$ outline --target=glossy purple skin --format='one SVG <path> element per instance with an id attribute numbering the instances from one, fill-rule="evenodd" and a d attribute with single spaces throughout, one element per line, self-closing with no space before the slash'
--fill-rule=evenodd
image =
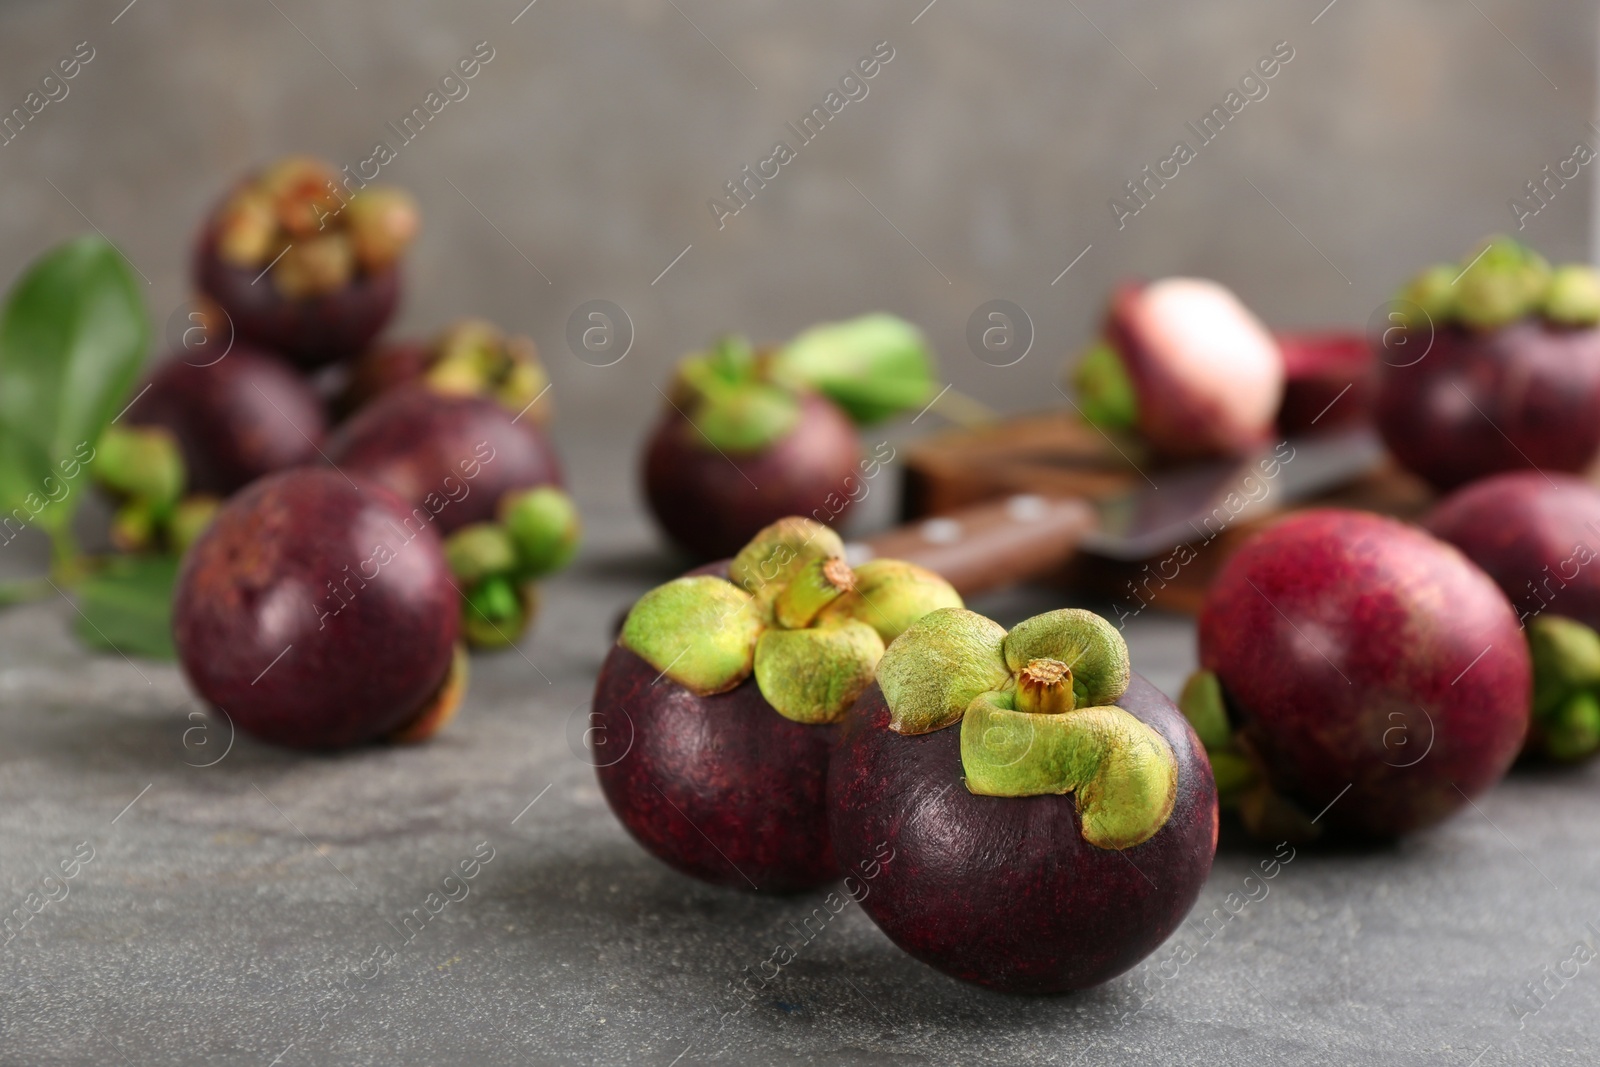
<path id="1" fill-rule="evenodd" d="M 1567 475 L 1529 471 L 1498 475 L 1467 485 L 1438 504 L 1423 523 L 1436 536 L 1455 545 L 1491 576 L 1523 618 L 1548 610 L 1600 629 L 1600 489 L 1585 480 Z"/>
<path id="2" fill-rule="evenodd" d="M 273 350 L 303 368 L 312 369 L 355 356 L 364 351 L 389 322 L 399 304 L 402 284 L 398 263 L 373 273 L 358 273 L 344 288 L 325 295 L 295 299 L 284 296 L 272 283 L 270 270 L 264 278 L 261 270 L 236 267 L 222 261 L 217 254 L 214 224 L 210 222 L 198 241 L 194 261 L 194 285 L 217 303 L 228 315 L 237 338 Z"/>
<path id="3" fill-rule="evenodd" d="M 519 421 L 497 401 L 482 397 L 442 396 L 418 384 L 391 389 L 355 414 L 335 431 L 326 450 L 330 461 L 341 470 L 377 481 L 414 506 L 434 514 L 442 536 L 470 523 L 494 520 L 499 499 L 505 492 L 547 485 L 562 486 L 562 475 L 556 453 L 541 429 L 527 420 Z"/>
<path id="4" fill-rule="evenodd" d="M 827 829 L 826 794 L 828 756 L 838 728 L 830 725 L 804 725 L 784 718 L 765 701 L 752 678 L 727 693 L 699 697 L 618 644 L 602 665 L 594 695 L 591 725 L 626 754 L 613 760 L 602 746 L 596 749 L 599 781 L 612 810 L 634 838 L 652 854 L 679 871 L 716 885 L 774 893 L 797 892 L 840 877 Z"/>
<path id="5" fill-rule="evenodd" d="M 798 514 L 833 525 L 849 508 L 852 490 L 860 485 L 860 446 L 855 427 L 841 409 L 821 396 L 804 396 L 800 420 L 794 431 L 759 453 L 725 455 L 714 450 L 688 420 L 669 407 L 647 444 L 642 473 L 647 502 L 657 522 L 675 544 L 699 560 L 735 555 L 759 530 L 782 518 Z"/>
<path id="6" fill-rule="evenodd" d="M 1499 781 L 1519 752 L 1530 720 L 1530 658 L 1515 612 L 1491 579 L 1455 549 L 1414 527 L 1370 513 L 1326 509 L 1305 512 L 1280 522 L 1246 543 L 1225 565 L 1209 591 L 1199 620 L 1200 662 L 1221 680 L 1233 724 L 1264 765 L 1272 786 L 1312 817 L 1325 810 L 1318 826 L 1339 835 L 1370 839 L 1392 838 L 1438 822 Z"/>
<path id="7" fill-rule="evenodd" d="M 124 417 L 127 424 L 165 427 L 177 439 L 185 466 L 187 492 L 227 496 L 266 473 L 319 461 L 318 448 L 326 432 L 326 417 L 321 402 L 310 384 L 282 361 L 236 342 L 224 358 L 204 366 L 188 363 L 180 351 L 157 368 Z"/>
<path id="8" fill-rule="evenodd" d="M 851 893 L 890 939 L 916 958 L 954 977 L 1011 993 L 1054 993 L 1089 988 L 1128 970 L 1160 945 L 1189 913 L 1212 866 L 1218 823 L 1216 791 L 1208 759 L 1187 722 L 1169 699 L 1137 673 L 1118 704 L 1163 735 L 1179 763 L 1178 794 L 1170 818 L 1151 839 L 1125 850 L 1100 849 L 1084 840 L 1072 795 L 1009 798 L 972 795 L 963 785 L 959 724 L 926 735 L 904 736 L 888 729 L 889 710 L 876 684 L 863 694 L 847 716 L 829 771 L 830 824 L 838 861 L 861 884 Z"/>
<path id="9" fill-rule="evenodd" d="M 273 743 L 304 749 L 337 749 L 383 738 L 416 718 L 447 676 L 458 631 L 459 604 L 438 537 L 429 525 L 415 522 L 403 502 L 374 483 L 353 484 L 334 470 L 303 468 L 264 477 L 233 498 L 185 556 L 174 600 L 174 635 L 183 668 L 197 693 L 243 732 Z M 392 558 L 372 563 L 377 545 L 387 545 Z"/>
<path id="10" fill-rule="evenodd" d="M 1562 328 L 1532 317 L 1498 329 L 1478 332 L 1455 326 L 1439 327 L 1425 356 L 1410 366 L 1382 364 L 1375 416 L 1382 437 L 1398 462 L 1439 489 L 1448 490 L 1489 474 L 1531 468 L 1579 473 L 1593 462 L 1600 447 L 1600 330 Z"/>

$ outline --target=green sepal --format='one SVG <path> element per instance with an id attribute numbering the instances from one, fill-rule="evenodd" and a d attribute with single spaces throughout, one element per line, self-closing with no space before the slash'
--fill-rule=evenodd
<path id="1" fill-rule="evenodd" d="M 890 728 L 908 736 L 931 732 L 954 724 L 978 695 L 1002 688 L 1012 680 L 1003 652 L 1006 635 L 1004 628 L 982 615 L 960 608 L 945 608 L 930 613 L 902 633 L 889 647 L 878 664 L 877 678 L 891 713 Z"/>
<path id="2" fill-rule="evenodd" d="M 1035 616 L 1017 625 L 1004 639 L 1004 661 L 1009 673 L 1015 674 L 1034 659 L 1053 659 L 1065 663 L 1072 671 L 1075 702 L 1078 707 L 1112 705 L 1125 692 L 1131 678 L 1131 665 L 1126 644 L 1117 628 L 1107 620 L 1087 610 L 1067 608 Z"/>
<path id="3" fill-rule="evenodd" d="M 752 597 L 729 582 L 715 577 L 702 575 L 679 578 L 646 592 L 628 613 L 618 642 L 679 684 L 702 696 L 732 690 L 753 672 L 755 645 L 766 624 Z"/>
<path id="4" fill-rule="evenodd" d="M 816 325 L 799 334 L 780 350 L 774 358 L 773 375 L 793 386 L 816 390 L 835 402 L 859 425 L 868 425 L 923 406 L 932 399 L 936 387 L 931 350 L 922 332 L 911 323 L 887 313 L 873 313 L 845 321 Z"/>
<path id="5" fill-rule="evenodd" d="M 463 583 L 473 584 L 494 575 L 510 575 L 517 567 L 518 561 L 516 549 L 505 527 L 495 522 L 478 522 L 457 529 L 447 537 L 444 543 L 445 556 L 453 575 Z"/>
<path id="6" fill-rule="evenodd" d="M 1110 343 L 1102 339 L 1086 350 L 1073 371 L 1072 381 L 1078 397 L 1078 404 L 1085 419 L 1095 426 L 1110 430 L 1128 430 L 1138 426 L 1139 408 L 1137 391 L 1120 356 Z"/>
<path id="7" fill-rule="evenodd" d="M 811 519 L 791 516 L 765 527 L 735 555 L 729 566 L 729 579 L 740 589 L 754 597 L 765 612 L 788 581 L 813 560 L 844 555 L 844 543 L 835 530 Z"/>
<path id="8" fill-rule="evenodd" d="M 874 670 L 884 652 L 884 643 L 873 628 L 850 619 L 836 624 L 800 630 L 771 629 L 763 633 L 755 645 L 754 674 L 763 696 L 781 715 L 796 722 L 815 724 L 837 721 L 873 680 Z"/>
<path id="9" fill-rule="evenodd" d="M 791 392 L 778 386 L 759 382 L 751 382 L 739 385 L 723 387 L 707 393 L 689 414 L 696 428 L 718 449 L 728 454 L 746 454 L 762 451 L 790 434 L 800 421 L 801 407 L 799 398 Z"/>
<path id="10" fill-rule="evenodd" d="M 1481 250 L 1468 257 L 1454 285 L 1456 292 L 1454 306 L 1456 317 L 1462 322 L 1477 329 L 1490 329 L 1506 325 L 1539 310 L 1542 306 L 1551 280 L 1551 268 L 1547 261 L 1531 249 L 1508 237 L 1499 236 L 1489 239 Z"/>
<path id="11" fill-rule="evenodd" d="M 1166 824 L 1176 799 L 1178 772 L 1177 759 L 1161 734 L 1123 709 L 1114 706 L 1081 708 L 1061 714 L 1043 715 L 1009 710 L 1000 694 L 982 694 L 966 708 L 961 727 L 961 754 L 967 789 L 976 795 L 1016 797 L 1073 793 L 1084 839 L 1100 849 L 1127 849 L 1148 840 Z"/>
<path id="12" fill-rule="evenodd" d="M 169 507 L 181 496 L 186 479 L 184 465 L 176 439 L 166 429 L 150 426 L 111 426 L 102 434 L 96 447 L 95 475 L 100 482 L 117 493 L 142 501 L 157 509 Z"/>
<path id="13" fill-rule="evenodd" d="M 1185 684 L 1177 704 L 1207 751 L 1227 749 L 1232 743 L 1233 730 L 1228 718 L 1220 681 L 1214 671 L 1200 670 L 1192 674 Z"/>
<path id="14" fill-rule="evenodd" d="M 529 490 L 505 494 L 499 503 L 498 514 L 515 549 L 520 576 L 527 580 L 537 579 L 564 568 L 577 552 L 581 539 L 581 521 L 575 504 L 567 493 L 553 486 L 542 486 Z"/>
<path id="15" fill-rule="evenodd" d="M 512 646 L 522 636 L 531 617 L 531 607 L 524 593 L 507 574 L 495 574 L 483 579 L 466 591 L 461 616 L 463 633 L 469 645 L 480 648 L 499 648 Z"/>
<path id="16" fill-rule="evenodd" d="M 886 645 L 897 638 L 919 619 L 937 609 L 965 607 L 961 596 L 946 580 L 933 572 L 909 562 L 893 559 L 875 559 L 855 568 L 855 589 L 830 603 L 818 616 L 819 621 L 853 618 L 874 627 Z"/>
<path id="17" fill-rule="evenodd" d="M 1586 264 L 1569 264 L 1555 268 L 1543 304 L 1544 315 L 1553 322 L 1570 327 L 1592 327 L 1600 323 L 1600 271 Z"/>

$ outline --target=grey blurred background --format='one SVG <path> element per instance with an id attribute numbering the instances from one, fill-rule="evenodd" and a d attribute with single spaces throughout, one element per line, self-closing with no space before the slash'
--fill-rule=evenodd
<path id="1" fill-rule="evenodd" d="M 483 314 L 536 337 L 551 368 L 563 434 L 577 441 L 593 423 L 623 455 L 643 433 L 673 359 L 727 329 L 780 340 L 812 322 L 882 307 L 922 323 L 936 342 L 948 382 L 1008 411 L 1063 403 L 1053 388 L 1064 360 L 1088 339 L 1108 286 L 1126 274 L 1206 273 L 1232 286 L 1272 324 L 1361 324 L 1411 270 L 1432 259 L 1457 257 L 1486 232 L 1516 228 L 1507 201 L 1583 141 L 1591 145 L 1596 37 L 1592 4 L 1343 0 L 1176 2 L 904 0 L 866 4 L 640 0 L 355 3 L 29 0 L 0 5 L 0 113 L 18 105 L 56 61 L 87 40 L 96 57 L 0 154 L 0 277 L 8 280 L 46 246 L 93 224 L 115 241 L 147 277 L 157 328 L 187 294 L 186 249 L 201 212 L 238 173 L 278 154 L 303 150 L 354 165 L 381 139 L 399 147 L 383 178 L 414 190 L 426 213 L 399 332 L 431 331 L 459 314 Z M 1163 157 L 1258 61 L 1285 40 L 1295 55 L 1211 144 L 1119 231 L 1107 201 Z M 568 314 L 588 299 L 609 299 L 628 311 L 637 339 L 625 361 L 603 370 L 578 361 L 564 341 Z M 978 361 L 965 343 L 967 317 L 989 298 L 1013 300 L 1033 318 L 1037 340 L 1023 362 L 1001 370 Z M 1589 167 L 1522 231 L 1554 258 L 1586 256 Z M 788 130 L 883 40 L 895 57 L 810 145 Z M 495 58 L 409 145 L 390 131 L 480 41 Z M 720 230 L 706 203 L 783 139 L 799 156 Z"/>

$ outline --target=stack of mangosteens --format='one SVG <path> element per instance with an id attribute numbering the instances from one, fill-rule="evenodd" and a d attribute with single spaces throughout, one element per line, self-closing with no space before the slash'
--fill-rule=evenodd
<path id="1" fill-rule="evenodd" d="M 239 182 L 206 219 L 193 258 L 202 307 L 180 350 L 155 370 L 101 442 L 97 476 L 117 501 L 111 538 L 124 551 L 165 551 L 184 555 L 174 601 L 174 638 L 185 669 L 200 695 L 249 734 L 296 747 L 333 748 L 384 738 L 420 740 L 449 719 L 464 690 L 466 661 L 459 645 L 502 646 L 516 641 L 533 617 L 533 581 L 565 565 L 577 547 L 579 522 L 542 424 L 548 414 L 547 379 L 531 341 L 469 319 L 426 342 L 375 343 L 401 301 L 401 257 L 418 229 L 418 212 L 408 194 L 351 178 L 312 158 L 288 157 Z"/>
<path id="2" fill-rule="evenodd" d="M 684 357 L 666 394 L 661 418 L 647 442 L 642 468 L 645 497 L 656 521 L 674 544 L 698 560 L 731 556 L 761 529 L 786 516 L 803 515 L 832 526 L 869 491 L 868 480 L 879 468 L 878 460 L 863 459 L 858 430 L 934 400 L 930 352 L 917 328 L 891 315 L 878 313 L 810 328 L 785 345 L 756 351 L 743 337 L 724 337 L 710 351 Z"/>
<path id="3" fill-rule="evenodd" d="M 1175 705 L 1131 671 L 1126 647 L 1114 626 L 1087 611 L 1062 610 L 1031 619 L 1010 631 L 962 607 L 954 588 L 913 564 L 883 558 L 849 568 L 838 535 L 816 521 L 791 516 L 761 531 L 730 560 L 701 568 L 645 594 L 632 609 L 596 683 L 592 715 L 625 750 L 597 768 L 602 789 L 621 822 L 642 845 L 670 866 L 715 884 L 779 893 L 806 889 L 847 874 L 844 887 L 899 946 L 951 975 L 1001 989 L 1040 992 L 1085 988 L 1125 971 L 1161 943 L 1188 912 L 1211 866 L 1217 827 L 1215 789 L 1203 749 Z"/>

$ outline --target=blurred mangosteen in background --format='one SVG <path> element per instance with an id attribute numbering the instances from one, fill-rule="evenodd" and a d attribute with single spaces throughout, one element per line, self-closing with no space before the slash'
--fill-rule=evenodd
<path id="1" fill-rule="evenodd" d="M 312 158 L 291 155 L 236 184 L 205 221 L 194 253 L 195 286 L 222 307 L 240 339 L 274 351 L 307 370 L 354 357 L 365 350 L 394 314 L 401 294 L 400 259 L 419 228 L 417 205 L 403 190 L 373 184 Z"/>
<path id="2" fill-rule="evenodd" d="M 511 413 L 500 400 L 478 395 L 445 395 L 419 381 L 388 389 L 335 430 L 325 451 L 337 469 L 384 486 L 411 506 L 414 517 L 437 528 L 462 593 L 466 637 L 476 646 L 493 647 L 511 644 L 523 633 L 536 608 L 532 581 L 564 566 L 575 553 L 581 530 L 576 509 L 564 490 L 558 458 L 541 428 Z"/>
<path id="3" fill-rule="evenodd" d="M 1071 373 L 1080 411 L 1088 421 L 1104 429 L 1134 432 L 1156 457 L 1171 459 L 1245 455 L 1269 440 L 1285 392 L 1285 366 L 1278 342 L 1261 321 L 1226 287 L 1207 279 L 1175 277 L 1152 282 L 1121 284 L 1112 294 L 1101 338 L 1083 355 Z"/>
<path id="4" fill-rule="evenodd" d="M 550 383 L 534 342 L 529 337 L 508 335 L 490 323 L 469 318 L 458 322 L 431 341 L 402 341 L 378 344 L 365 352 L 351 365 L 349 379 L 340 401 L 342 409 L 352 412 L 385 392 L 405 384 L 420 383 L 441 394 L 489 396 L 497 400 L 521 420 L 540 425 L 548 419 L 550 403 L 545 395 Z"/>
<path id="5" fill-rule="evenodd" d="M 1351 331 L 1278 332 L 1275 336 L 1282 354 L 1286 378 L 1283 398 L 1276 418 L 1278 434 L 1287 437 L 1346 428 L 1371 422 L 1376 388 L 1376 359 L 1372 344 L 1364 334 Z"/>
<path id="6" fill-rule="evenodd" d="M 1594 463 L 1600 444 L 1600 272 L 1582 263 L 1553 268 L 1540 255 L 1510 238 L 1496 236 L 1460 264 L 1434 265 L 1414 278 L 1400 294 L 1385 344 L 1375 413 L 1379 430 L 1397 461 L 1439 490 L 1448 490 L 1489 474 L 1524 468 L 1579 473 Z"/>
<path id="7" fill-rule="evenodd" d="M 451 718 L 465 690 L 466 657 L 458 652 L 459 605 L 439 538 L 430 524 L 415 522 L 406 503 L 384 488 L 322 467 L 276 473 L 256 482 L 228 502 L 184 558 L 174 603 L 174 637 L 185 673 L 201 697 L 245 733 L 276 744 L 309 749 L 341 748 L 382 739 L 421 740 Z"/>
<path id="8" fill-rule="evenodd" d="M 859 905 L 901 949 L 954 977 L 1005 991 L 1044 994 L 1088 988 L 1126 971 L 1158 947 L 1188 915 L 1211 868 L 1219 829 L 1216 790 L 1204 749 L 1174 703 L 1131 669 L 1127 648 L 1115 626 L 1088 611 L 1066 608 L 1029 619 L 1008 631 L 981 615 L 954 607 L 928 613 L 893 642 L 878 665 L 877 678 L 845 716 L 829 770 L 830 829 L 837 863 L 855 879 Z"/>
<path id="9" fill-rule="evenodd" d="M 726 337 L 708 351 L 681 360 L 659 421 L 647 443 L 641 471 L 646 499 L 660 527 L 677 546 L 699 560 L 730 556 L 765 527 L 785 516 L 803 515 L 831 526 L 865 493 L 865 479 L 878 470 L 877 460 L 864 460 L 857 430 L 927 403 L 934 397 L 931 355 L 924 337 L 912 324 L 880 313 L 814 327 L 780 348 L 755 351 L 744 338 Z"/>

